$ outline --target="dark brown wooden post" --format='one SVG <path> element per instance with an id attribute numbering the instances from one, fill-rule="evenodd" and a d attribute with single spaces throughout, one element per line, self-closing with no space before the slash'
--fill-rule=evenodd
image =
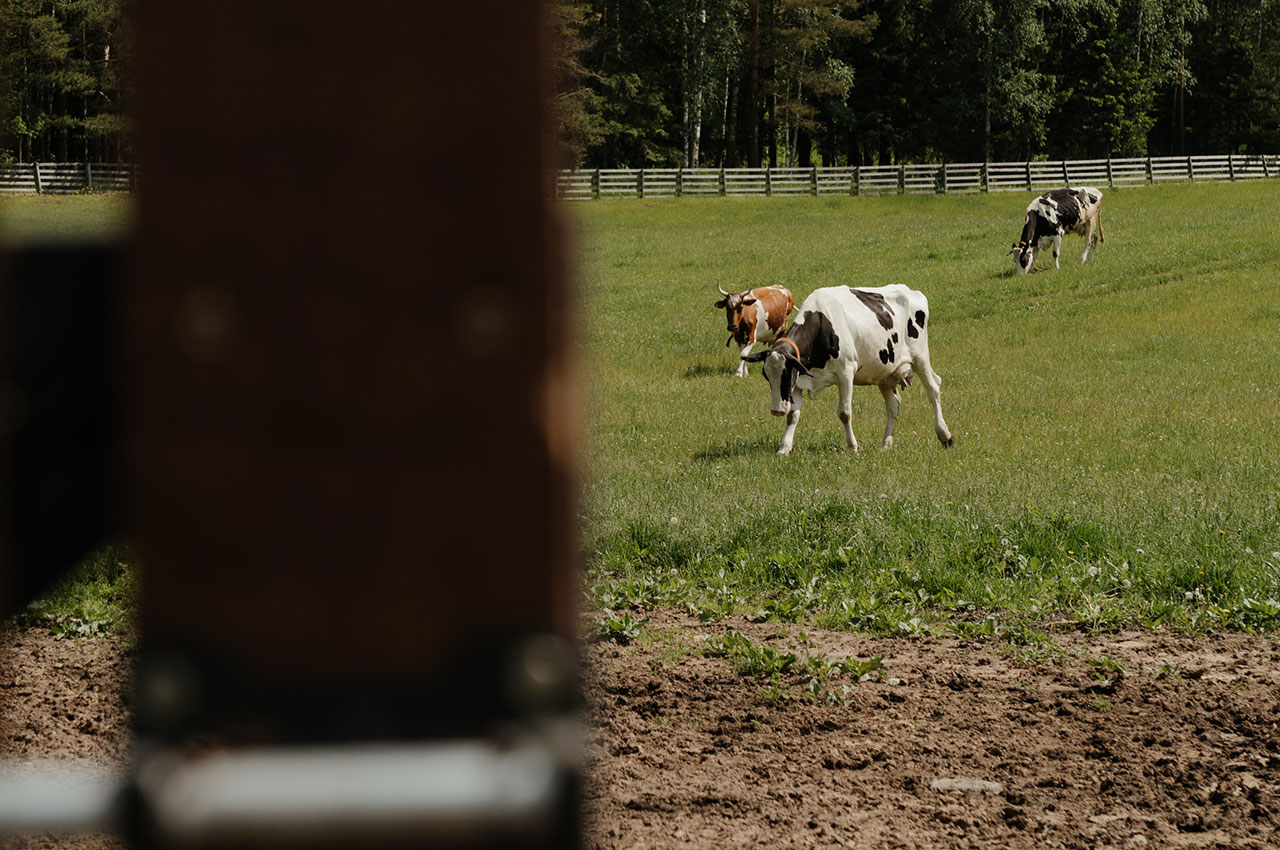
<path id="1" fill-rule="evenodd" d="M 334 0 L 282 0 L 267 13 L 250 0 L 138 0 L 139 158 L 148 168 L 139 206 L 136 271 L 126 302 L 128 523 L 145 570 L 136 711 L 140 736 L 162 745 L 212 737 L 233 754 L 241 744 L 278 746 L 354 740 L 418 740 L 480 735 L 566 712 L 577 694 L 564 652 L 576 631 L 573 313 L 551 181 L 539 4 L 370 1 L 357 14 Z M 334 169 L 354 151 L 377 162 L 415 162 L 391 183 L 370 181 L 364 169 Z M 572 794 L 567 792 L 546 833 L 525 836 L 545 845 L 573 843 Z M 462 154 L 486 167 L 459 170 Z"/>

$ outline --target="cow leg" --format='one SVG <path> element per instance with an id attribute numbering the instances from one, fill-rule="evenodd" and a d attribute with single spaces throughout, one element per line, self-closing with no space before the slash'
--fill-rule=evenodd
<path id="1" fill-rule="evenodd" d="M 900 399 L 896 382 L 891 384 L 883 384 L 879 387 L 885 400 L 886 412 L 886 423 L 884 437 L 882 443 L 882 450 L 892 449 L 893 444 L 893 433 L 899 413 Z"/>
<path id="2" fill-rule="evenodd" d="M 739 356 L 739 363 L 738 368 L 735 374 L 736 377 L 746 377 L 748 373 L 748 365 L 746 361 L 741 359 L 750 353 L 754 343 L 750 342 L 741 349 Z"/>
<path id="3" fill-rule="evenodd" d="M 1060 268 L 1059 262 L 1059 258 L 1061 247 L 1061 235 L 1053 236 L 1053 255 L 1055 268 Z"/>
<path id="4" fill-rule="evenodd" d="M 786 416 L 786 425 L 780 447 L 776 453 L 780 456 L 786 456 L 792 451 L 794 435 L 801 411 L 802 393 L 798 389 L 792 393 L 790 409 Z"/>
<path id="5" fill-rule="evenodd" d="M 851 372 L 848 377 L 841 375 L 838 380 L 838 388 L 839 394 L 837 415 L 844 427 L 846 438 L 846 446 L 854 452 L 858 452 L 858 446 L 851 424 L 852 418 L 851 405 L 853 381 Z"/>
<path id="6" fill-rule="evenodd" d="M 1085 231 L 1085 250 L 1080 261 L 1083 263 L 1093 258 L 1095 252 L 1097 240 L 1097 222 L 1096 217 L 1088 220 Z"/>
<path id="7" fill-rule="evenodd" d="M 954 438 L 944 420 L 941 406 L 940 395 L 941 377 L 932 370 L 928 355 L 915 359 L 915 373 L 922 378 L 930 401 L 934 408 L 935 424 L 935 432 L 943 447 L 947 448 L 954 445 Z"/>

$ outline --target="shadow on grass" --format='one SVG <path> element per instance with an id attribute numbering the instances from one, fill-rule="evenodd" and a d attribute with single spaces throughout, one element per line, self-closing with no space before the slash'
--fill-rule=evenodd
<path id="1" fill-rule="evenodd" d="M 734 367 L 722 364 L 713 364 L 699 363 L 686 368 L 683 377 L 686 379 L 690 379 L 714 376 L 720 376 L 733 377 L 734 371 Z"/>
<path id="2" fill-rule="evenodd" d="M 721 460 L 737 457 L 757 455 L 764 458 L 775 458 L 779 440 L 770 438 L 738 441 L 719 446 L 714 446 L 694 453 L 691 459 L 697 462 L 705 462 Z"/>

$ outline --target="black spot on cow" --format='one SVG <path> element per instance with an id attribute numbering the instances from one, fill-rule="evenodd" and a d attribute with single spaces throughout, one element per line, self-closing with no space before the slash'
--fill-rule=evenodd
<path id="1" fill-rule="evenodd" d="M 920 310 L 915 312 L 915 317 L 917 325 L 922 328 L 924 327 L 926 320 L 926 315 L 924 311 Z"/>
<path id="2" fill-rule="evenodd" d="M 870 310 L 874 313 L 881 326 L 887 330 L 891 330 L 893 326 L 893 312 L 881 294 L 865 291 L 850 287 L 851 292 Z"/>
<path id="3" fill-rule="evenodd" d="M 783 335 L 795 343 L 805 365 L 812 369 L 824 367 L 828 361 L 838 357 L 840 350 L 839 338 L 826 315 L 815 311 L 806 311 L 801 322 L 794 323 Z M 790 347 L 783 343 L 784 351 L 789 351 Z"/>
<path id="4" fill-rule="evenodd" d="M 899 336 L 897 332 L 892 333 L 892 341 L 896 344 L 899 340 Z"/>
<path id="5" fill-rule="evenodd" d="M 916 338 L 920 335 L 915 326 L 909 318 L 907 324 L 907 333 L 910 338 Z M 916 315 L 923 315 L 919 311 Z"/>
<path id="6" fill-rule="evenodd" d="M 893 340 L 887 338 L 886 343 L 886 348 L 879 351 L 879 356 L 883 364 L 887 364 L 895 361 L 895 356 L 893 344 Z"/>

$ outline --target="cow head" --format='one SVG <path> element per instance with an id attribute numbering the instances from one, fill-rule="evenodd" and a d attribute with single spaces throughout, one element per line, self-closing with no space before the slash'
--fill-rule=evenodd
<path id="1" fill-rule="evenodd" d="M 764 350 L 747 355 L 742 358 L 746 362 L 763 362 L 762 371 L 770 386 L 770 412 L 776 416 L 787 415 L 791 410 L 791 398 L 798 375 L 812 376 L 811 372 L 792 354 L 775 348 L 770 350 Z"/>
<path id="2" fill-rule="evenodd" d="M 1033 269 L 1035 260 L 1035 253 L 1033 243 L 1023 242 L 1013 244 L 1007 255 L 1015 255 L 1015 261 L 1018 274 L 1025 274 L 1029 272 Z"/>
<path id="3" fill-rule="evenodd" d="M 724 297 L 715 303 L 713 307 L 726 309 L 727 330 L 730 335 L 736 334 L 742 322 L 743 309 L 756 303 L 757 299 L 748 291 L 741 293 L 730 293 L 725 291 L 717 285 L 718 290 Z"/>

